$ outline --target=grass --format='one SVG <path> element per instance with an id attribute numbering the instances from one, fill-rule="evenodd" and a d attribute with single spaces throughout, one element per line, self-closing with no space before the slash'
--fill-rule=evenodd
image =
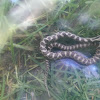
<path id="1" fill-rule="evenodd" d="M 65 70 L 54 68 L 54 66 L 52 66 L 49 72 L 48 78 L 47 79 L 48 87 L 51 97 L 48 97 L 48 91 L 45 86 L 44 79 L 44 75 L 45 65 L 44 61 L 45 59 L 41 53 L 40 52 L 39 48 L 39 44 L 42 39 L 43 38 L 48 35 L 50 35 L 58 31 L 62 31 L 63 30 L 72 32 L 80 36 L 87 37 L 91 37 L 95 36 L 100 35 L 100 31 L 99 24 L 97 27 L 94 21 L 99 20 L 99 15 L 95 15 L 96 11 L 92 12 L 92 23 L 89 17 L 89 20 L 85 24 L 79 21 L 80 15 L 85 13 L 89 13 L 93 6 L 97 1 L 98 0 L 72 0 L 69 2 L 65 3 L 64 0 L 63 1 L 59 0 L 56 4 L 56 8 L 52 11 L 50 12 L 46 12 L 42 15 L 37 18 L 37 20 L 33 25 L 31 29 L 31 27 L 27 30 L 23 32 L 18 31 L 7 43 L 1 54 L 0 73 L 0 100 L 100 100 L 100 80 L 95 78 L 93 78 L 87 79 L 81 71 L 75 70 Z M 9 3 L 7 2 L 8 1 L 2 0 L 6 2 L 5 6 L 0 7 L 4 10 L 0 9 L 0 13 L 4 17 L 7 12 L 8 7 Z M 99 70 L 100 67 L 99 62 L 97 65 Z M 68 26 L 66 26 L 66 23 L 68 23 Z"/>

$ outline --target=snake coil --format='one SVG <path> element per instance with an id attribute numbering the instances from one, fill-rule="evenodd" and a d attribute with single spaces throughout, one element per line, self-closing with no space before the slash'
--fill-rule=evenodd
<path id="1" fill-rule="evenodd" d="M 80 37 L 76 35 L 69 32 L 60 32 L 56 33 L 54 35 L 48 36 L 41 41 L 40 44 L 40 49 L 42 53 L 47 59 L 51 59 L 53 60 L 65 58 L 70 58 L 76 61 L 81 64 L 86 65 L 90 65 L 96 63 L 98 60 L 99 62 L 100 56 L 100 51 L 99 42 L 97 42 L 94 40 L 95 38 L 96 37 L 92 38 L 86 38 Z M 72 51 L 79 48 L 84 48 L 90 46 L 97 46 L 96 52 L 93 57 L 89 58 L 86 58 L 76 52 Z M 65 38 L 63 37 L 67 37 L 69 38 L 77 41 L 81 43 L 79 44 L 68 46 L 58 43 L 56 41 L 61 38 Z M 51 51 L 52 47 L 53 49 L 54 47 L 58 48 L 64 51 L 56 52 L 56 53 Z M 46 63 L 48 63 L 48 60 L 46 60 Z"/>

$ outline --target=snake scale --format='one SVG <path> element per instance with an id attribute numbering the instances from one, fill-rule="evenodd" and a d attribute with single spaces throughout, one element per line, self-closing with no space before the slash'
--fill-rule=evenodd
<path id="1" fill-rule="evenodd" d="M 71 33 L 72 32 L 68 32 L 62 31 L 64 32 L 60 32 L 53 34 L 55 35 L 48 36 L 41 41 L 40 44 L 40 49 L 43 55 L 47 58 L 46 62 L 47 66 L 49 66 L 49 62 L 48 60 L 50 59 L 55 60 L 65 58 L 70 58 L 76 61 L 81 64 L 86 65 L 90 65 L 95 63 L 100 60 L 100 49 L 99 42 L 96 41 L 96 40 L 99 36 L 91 38 L 86 38 L 80 37 L 76 35 Z M 89 47 L 90 46 L 97 46 L 96 52 L 93 57 L 89 58 L 86 58 L 76 52 L 72 51 L 76 49 Z M 69 46 L 64 45 L 56 42 L 57 40 L 61 38 L 65 38 L 66 37 L 72 39 L 76 41 L 80 42 L 80 44 L 77 44 Z M 54 52 L 50 51 L 55 47 L 60 49 L 63 51 L 58 52 Z"/>

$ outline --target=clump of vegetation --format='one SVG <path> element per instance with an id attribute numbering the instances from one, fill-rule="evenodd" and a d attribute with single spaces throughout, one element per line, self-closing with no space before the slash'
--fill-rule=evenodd
<path id="1" fill-rule="evenodd" d="M 37 19 L 28 29 L 23 31 L 16 28 L 18 27 L 14 26 L 12 28 L 7 19 L 8 19 L 6 16 L 9 11 L 9 10 L 15 5 L 10 2 L 10 0 L 1 0 L 0 9 L 0 33 L 4 32 L 5 34 L 0 35 L 0 40 L 2 37 L 2 42 L 4 36 L 6 41 L 2 47 L 4 47 L 1 53 L 0 64 L 0 100 L 99 100 L 100 98 L 100 80 L 98 79 L 93 78 L 89 79 L 85 78 L 83 74 L 75 69 L 73 72 L 65 70 L 55 69 L 54 70 L 53 65 L 50 72 L 49 70 L 47 81 L 48 87 L 48 91 L 45 86 L 44 77 L 45 65 L 44 61 L 45 59 L 41 53 L 39 49 L 39 44 L 43 37 L 50 35 L 56 32 L 64 30 L 64 31 L 68 31 L 73 32 L 73 33 L 83 37 L 91 37 L 95 36 L 100 35 L 100 28 L 98 21 L 100 20 L 99 17 L 99 10 L 94 9 L 96 5 L 99 0 L 56 0 L 56 3 L 54 9 L 50 12 L 45 11 L 44 13 L 40 15 Z M 7 41 L 7 33 L 10 26 L 11 30 L 8 33 L 12 35 L 15 31 L 16 34 L 12 36 L 14 37 L 9 36 L 9 41 Z M 48 92 L 50 93 L 51 97 L 48 96 Z M 97 65 L 99 70 L 99 62 Z"/>

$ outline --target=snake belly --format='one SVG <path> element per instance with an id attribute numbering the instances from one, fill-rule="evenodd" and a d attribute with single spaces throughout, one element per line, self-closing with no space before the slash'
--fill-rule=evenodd
<path id="1" fill-rule="evenodd" d="M 94 41 L 93 42 L 93 38 L 86 38 L 80 37 L 76 35 L 69 32 L 59 32 L 57 33 L 53 34 L 55 35 L 48 36 L 41 41 L 40 44 L 40 49 L 42 54 L 47 58 L 46 62 L 48 65 L 48 61 L 49 59 L 54 60 L 65 58 L 70 58 L 76 61 L 81 64 L 86 65 L 90 65 L 95 63 L 100 60 L 100 50 L 99 43 Z M 95 54 L 90 58 L 86 58 L 76 52 L 73 51 L 73 50 L 81 48 L 85 48 L 89 46 L 97 46 L 97 48 Z M 61 38 L 64 38 L 67 37 L 76 41 L 80 42 L 80 44 L 79 44 L 68 46 L 58 43 L 56 41 Z M 54 52 L 50 51 L 55 47 L 60 49 L 63 51 L 58 52 Z"/>

